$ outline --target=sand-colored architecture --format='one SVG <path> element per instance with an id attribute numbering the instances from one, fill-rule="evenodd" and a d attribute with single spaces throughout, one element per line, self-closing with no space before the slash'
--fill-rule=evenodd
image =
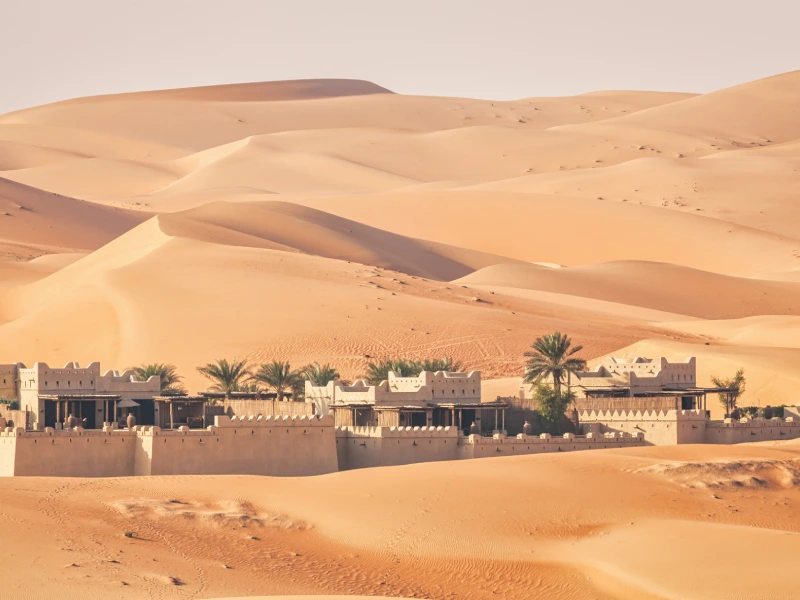
<path id="1" fill-rule="evenodd" d="M 611 358 L 595 370 L 577 374 L 570 385 L 581 392 L 574 431 L 557 436 L 534 432 L 530 422 L 509 436 L 504 416 L 513 398 L 482 402 L 480 372 L 422 372 L 413 377 L 402 377 L 393 372 L 376 386 L 360 379 L 349 386 L 337 380 L 320 387 L 306 381 L 304 402 L 277 402 L 271 394 L 244 393 L 165 396 L 158 395 L 158 379 L 137 382 L 130 371 L 100 375 L 98 362 L 82 370 L 75 362 L 57 370 L 38 362 L 32 370 L 19 365 L 5 366 L 6 377 L 16 377 L 15 387 L 29 413 L 41 415 L 26 427 L 0 419 L 0 473 L 7 475 L 122 476 L 166 474 L 265 474 L 295 476 L 371 467 L 475 458 L 652 445 L 722 444 L 800 438 L 800 422 L 795 417 L 712 421 L 704 407 L 706 389 L 696 387 L 696 358 L 675 363 L 662 359 L 637 358 L 629 361 Z M 126 426 L 115 419 L 95 428 L 82 410 L 115 415 L 112 402 L 127 408 L 129 402 L 144 405 L 151 401 L 158 424 Z M 259 414 L 234 414 L 246 409 Z M 63 417 L 75 413 L 84 419 Z"/>
<path id="2" fill-rule="evenodd" d="M 422 371 L 418 376 L 404 377 L 390 370 L 388 379 L 372 386 L 366 380 L 357 380 L 348 386 L 338 381 L 333 381 L 322 387 L 306 382 L 305 394 L 307 399 L 314 403 L 319 414 L 332 414 L 338 427 L 454 427 L 468 434 L 473 424 L 479 431 L 486 431 L 484 415 L 491 412 L 496 418 L 491 422 L 498 425 L 488 431 L 504 431 L 503 418 L 507 405 L 504 401 L 481 402 L 481 374 L 478 370 L 467 373 Z"/>
<path id="3" fill-rule="evenodd" d="M 68 362 L 61 368 L 54 368 L 43 362 L 36 362 L 30 369 L 20 362 L 0 366 L 5 396 L 18 399 L 20 404 L 20 410 L 26 413 L 26 424 L 18 423 L 28 429 L 42 430 L 47 427 L 59 427 L 69 415 L 73 415 L 85 429 L 101 428 L 103 423 L 123 420 L 128 411 L 121 411 L 118 406 L 122 400 L 139 404 L 145 422 L 156 423 L 158 409 L 153 399 L 160 394 L 160 380 L 155 375 L 146 381 L 137 381 L 132 370 L 120 371 L 109 370 L 102 374 L 99 362 L 93 362 L 85 367 L 76 362 Z"/>

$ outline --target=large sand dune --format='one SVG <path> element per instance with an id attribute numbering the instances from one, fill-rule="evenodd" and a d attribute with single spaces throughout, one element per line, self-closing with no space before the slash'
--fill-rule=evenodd
<path id="1" fill-rule="evenodd" d="M 440 599 L 532 598 L 555 600 L 591 598 L 602 600 L 730 599 L 769 600 L 794 597 L 796 585 L 794 562 L 800 549 L 800 526 L 797 515 L 800 446 L 793 442 L 730 447 L 696 446 L 612 450 L 424 464 L 352 471 L 311 478 L 205 477 L 169 477 L 122 479 L 8 479 L 0 482 L 2 539 L 10 550 L 4 561 L 3 598 L 207 598 L 279 595 L 353 595 Z M 744 564 L 747 572 L 733 577 L 730 570 Z"/>
<path id="2" fill-rule="evenodd" d="M 348 377 L 360 374 L 369 356 L 453 354 L 491 377 L 520 375 L 521 353 L 537 335 L 557 329 L 571 333 L 592 358 L 610 352 L 648 351 L 700 355 L 702 378 L 743 366 L 752 377 L 749 398 L 755 403 L 790 401 L 793 393 L 800 277 L 800 234 L 797 208 L 800 76 L 794 72 L 705 94 L 608 91 L 569 97 L 499 101 L 402 95 L 362 80 L 321 80 L 255 83 L 82 98 L 0 115 L 0 194 L 9 214 L 0 218 L 0 332 L 5 338 L 1 360 L 102 360 L 111 367 L 156 360 L 175 362 L 192 388 L 201 386 L 193 367 L 221 356 L 333 361 Z"/>

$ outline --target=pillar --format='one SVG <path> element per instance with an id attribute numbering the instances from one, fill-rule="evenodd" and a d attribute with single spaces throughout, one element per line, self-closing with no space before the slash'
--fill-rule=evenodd
<path id="1" fill-rule="evenodd" d="M 501 409 L 502 421 L 502 426 L 501 431 L 505 431 L 505 409 Z"/>
<path id="2" fill-rule="evenodd" d="M 170 409 L 170 429 L 174 429 L 174 422 L 173 403 L 171 402 L 169 403 Z"/>

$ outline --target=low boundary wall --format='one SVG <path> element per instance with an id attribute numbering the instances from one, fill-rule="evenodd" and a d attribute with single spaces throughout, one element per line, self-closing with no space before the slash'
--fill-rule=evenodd
<path id="1" fill-rule="evenodd" d="M 529 436 L 525 434 L 519 434 L 515 437 L 506 437 L 501 434 L 495 434 L 492 438 L 488 438 L 473 434 L 464 439 L 459 445 L 459 458 L 466 459 L 496 456 L 510 456 L 534 454 L 553 452 L 563 452 L 584 450 L 618 448 L 625 448 L 645 445 L 643 433 L 639 432 L 633 435 L 621 432 L 600 434 L 596 433 L 590 433 L 584 436 L 577 436 L 571 433 L 566 433 L 562 436 L 552 436 L 548 434 L 542 434 L 538 436 Z"/>
<path id="2" fill-rule="evenodd" d="M 507 437 L 501 433 L 488 438 L 475 434 L 467 436 L 460 435 L 456 427 L 336 427 L 337 454 L 340 470 L 450 460 L 522 455 L 555 452 L 641 446 L 645 444 L 643 434 L 611 433 L 604 434 L 592 433 L 585 436 L 576 436 L 570 433 L 557 437 L 546 434 L 535 436 L 519 434 L 515 437 Z"/>
<path id="3" fill-rule="evenodd" d="M 136 427 L 132 430 L 118 430 L 108 426 L 102 430 L 76 430 L 58 431 L 48 428 L 43 431 L 27 431 L 22 428 L 7 428 L 0 433 L 0 476 L 106 477 L 115 476 L 205 474 L 248 474 L 282 476 L 304 476 L 336 472 L 338 468 L 332 417 L 286 417 L 232 418 L 220 416 L 215 418 L 215 425 L 203 430 L 191 430 L 187 427 L 169 431 L 154 427 Z"/>
<path id="4" fill-rule="evenodd" d="M 447 460 L 456 460 L 458 456 L 459 433 L 457 427 L 336 427 L 336 449 L 340 470 L 396 465 Z"/>
<path id="5" fill-rule="evenodd" d="M 764 441 L 794 439 L 800 437 L 800 420 L 790 417 L 783 419 L 775 417 L 767 420 L 762 418 L 737 420 L 729 419 L 722 421 L 708 421 L 706 428 L 705 443 L 716 444 L 729 444 Z"/>
<path id="6" fill-rule="evenodd" d="M 709 444 L 729 444 L 800 438 L 800 419 L 792 418 L 752 419 L 744 418 L 740 420 L 726 419 L 722 421 L 709 421 L 704 410 L 672 410 L 668 411 L 587 411 L 579 414 L 580 430 L 585 433 L 616 433 L 643 434 L 646 445 Z"/>

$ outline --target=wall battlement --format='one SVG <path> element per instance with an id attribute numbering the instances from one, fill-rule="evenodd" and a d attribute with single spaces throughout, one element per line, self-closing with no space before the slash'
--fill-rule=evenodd
<path id="1" fill-rule="evenodd" d="M 217 416 L 215 424 L 204 430 L 190 430 L 187 426 L 174 430 L 163 430 L 157 426 L 120 429 L 107 426 L 100 430 L 56 430 L 49 427 L 42 431 L 27 431 L 22 428 L 5 428 L 0 434 L 0 475 L 101 477 L 110 476 L 201 474 L 244 474 L 286 476 L 314 475 L 338 471 L 332 417 L 251 417 L 232 419 L 226 416 Z"/>
<path id="2" fill-rule="evenodd" d="M 706 421 L 706 411 L 700 410 L 669 410 L 621 411 L 617 410 L 611 411 L 583 411 L 579 413 L 579 422 L 606 421 L 700 421 Z"/>
<path id="3" fill-rule="evenodd" d="M 392 427 L 370 426 L 344 426 L 340 427 L 336 426 L 336 437 L 351 437 L 410 438 L 421 437 L 425 438 L 434 437 L 449 437 L 456 438 L 460 435 L 457 427 L 445 426 L 440 426 Z"/>
<path id="4" fill-rule="evenodd" d="M 704 410 L 671 410 L 665 411 L 584 411 L 578 415 L 582 431 L 588 434 L 618 432 L 634 434 L 642 432 L 647 445 L 703 444 L 701 443 L 727 444 L 796 438 L 800 436 L 800 421 L 790 417 L 784 420 L 776 417 L 769 420 L 744 418 L 739 420 L 709 421 Z"/>

